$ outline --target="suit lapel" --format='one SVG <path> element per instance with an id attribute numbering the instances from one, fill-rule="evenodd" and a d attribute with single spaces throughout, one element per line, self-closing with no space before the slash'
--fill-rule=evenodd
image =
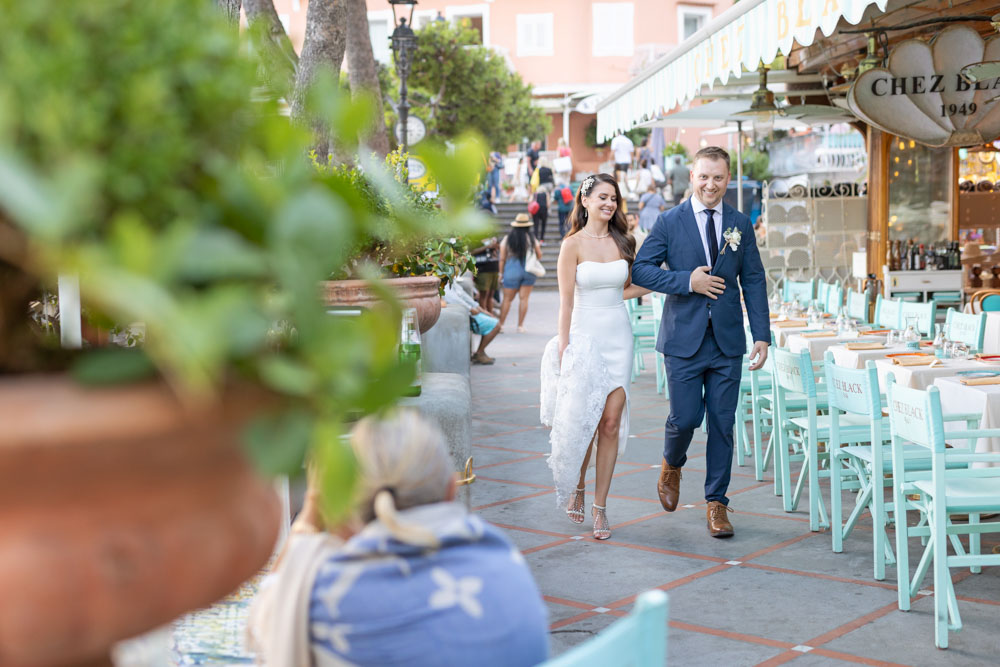
<path id="1" fill-rule="evenodd" d="M 697 252 L 703 257 L 705 266 L 709 265 L 710 263 L 706 254 L 702 238 L 691 203 L 691 198 L 690 198 L 681 205 L 685 208 L 681 211 L 682 225 L 689 236 L 689 240 L 693 245 Z"/>
<path id="2" fill-rule="evenodd" d="M 720 243 L 720 254 L 711 272 L 713 275 L 717 275 L 724 262 L 727 262 L 730 255 L 734 255 L 738 252 L 727 246 L 724 236 Z M 734 219 L 733 210 L 727 204 L 723 204 L 723 208 L 721 218 L 720 238 L 728 228 L 726 222 Z M 736 225 L 729 225 L 729 227 L 736 227 Z"/>

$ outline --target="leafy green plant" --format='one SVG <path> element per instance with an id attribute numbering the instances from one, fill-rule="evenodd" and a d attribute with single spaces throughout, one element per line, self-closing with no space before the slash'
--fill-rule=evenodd
<path id="1" fill-rule="evenodd" d="M 743 151 L 743 176 L 752 180 L 756 180 L 761 181 L 770 179 L 769 164 L 769 156 L 767 152 L 751 148 Z M 737 162 L 735 153 L 730 150 L 730 163 L 731 177 L 735 179 L 737 174 Z"/>
<path id="2" fill-rule="evenodd" d="M 268 471 L 296 473 L 309 450 L 322 465 L 329 511 L 342 510 L 350 500 L 353 462 L 339 438 L 348 420 L 390 406 L 411 382 L 414 368 L 399 363 L 395 350 L 400 312 L 390 293 L 375 283 L 387 306 L 355 317 L 330 317 L 319 297 L 318 283 L 343 268 L 351 249 L 371 238 L 384 238 L 399 248 L 418 247 L 428 238 L 459 236 L 480 230 L 481 218 L 467 203 L 485 147 L 473 138 L 459 139 L 452 154 L 429 145 L 425 160 L 440 186 L 440 213 L 434 215 L 383 165 L 362 157 L 363 175 L 341 168 L 317 169 L 307 157 L 311 133 L 281 115 L 278 100 L 256 88 L 258 66 L 209 1 L 193 0 L 150 3 L 134 0 L 95 0 L 85 3 L 0 0 L 7 35 L 0 55 L 0 248 L 0 373 L 27 373 L 76 366 L 78 376 L 101 382 L 142 379 L 154 370 L 188 403 L 202 406 L 234 382 L 259 384 L 279 397 L 272 411 L 255 419 L 246 436 L 256 461 Z M 145 343 L 134 348 L 70 352 L 47 348 L 28 315 L 29 304 L 62 274 L 76 274 L 85 307 L 108 322 L 145 324 Z M 343 94 L 334 75 L 319 74 L 307 100 L 312 114 L 329 119 L 341 145 L 355 151 L 358 131 L 367 125 L 372 106 Z"/>
<path id="3" fill-rule="evenodd" d="M 685 161 L 689 158 L 689 153 L 687 147 L 679 141 L 675 141 L 666 144 L 663 151 L 664 156 L 680 155 L 684 157 Z"/>
<path id="4" fill-rule="evenodd" d="M 586 145 L 593 148 L 598 148 L 610 146 L 610 140 L 601 143 L 597 143 L 597 122 L 594 118 L 585 129 L 584 138 Z M 649 128 L 635 128 L 626 132 L 625 135 L 637 146 L 641 145 L 651 132 Z"/>
<path id="5" fill-rule="evenodd" d="M 550 131 L 551 123 L 545 112 L 533 104 L 531 86 L 525 83 L 517 73 L 510 70 L 502 56 L 481 45 L 478 33 L 464 24 L 453 25 L 442 21 L 432 21 L 417 32 L 418 41 L 408 82 L 411 113 L 425 122 L 429 135 L 448 139 L 459 136 L 471 129 L 483 136 L 490 147 L 501 147 L 520 142 L 522 138 L 541 139 Z M 388 100 L 398 98 L 399 82 L 392 68 L 380 68 L 380 83 L 387 106 L 386 127 L 396 127 L 396 114 Z M 416 152 L 422 153 L 425 146 L 421 144 Z"/>

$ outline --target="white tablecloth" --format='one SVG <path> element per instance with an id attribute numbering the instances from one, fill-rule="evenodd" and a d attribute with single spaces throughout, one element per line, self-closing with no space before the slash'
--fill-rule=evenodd
<path id="1" fill-rule="evenodd" d="M 793 334 L 808 330 L 821 328 L 817 326 L 787 327 L 777 327 L 773 321 L 771 324 L 771 330 L 773 335 L 774 343 L 777 347 L 783 348 L 787 346 L 788 337 Z"/>
<path id="2" fill-rule="evenodd" d="M 876 361 L 885 358 L 886 354 L 905 352 L 909 351 L 904 344 L 895 345 L 873 350 L 849 350 L 843 343 L 829 348 L 833 354 L 835 364 L 842 367 L 861 369 L 865 367 L 867 361 Z"/>
<path id="3" fill-rule="evenodd" d="M 940 389 L 940 396 L 943 414 L 983 413 L 979 428 L 1000 428 L 1000 385 L 988 385 L 970 386 L 962 385 L 957 377 L 943 377 L 935 380 L 933 384 Z M 1000 438 L 980 438 L 976 446 L 976 452 L 1000 452 Z M 946 424 L 946 430 L 960 430 L 966 427 L 963 422 L 958 424 Z"/>
<path id="4" fill-rule="evenodd" d="M 933 384 L 937 379 L 955 375 L 958 371 L 967 370 L 983 370 L 991 367 L 976 361 L 968 360 L 941 360 L 942 364 L 932 368 L 928 366 L 902 366 L 893 364 L 890 359 L 880 359 L 875 362 L 881 390 L 885 392 L 887 375 L 892 372 L 897 383 L 903 386 L 924 390 Z M 968 412 L 971 410 L 965 409 L 958 412 Z"/>
<path id="5" fill-rule="evenodd" d="M 870 336 L 850 337 L 838 336 L 808 337 L 798 333 L 788 335 L 787 348 L 794 353 L 798 353 L 804 350 L 808 350 L 811 358 L 815 361 L 822 360 L 827 349 L 836 346 L 840 346 L 848 342 L 884 342 L 886 336 Z M 886 351 L 882 351 L 881 357 L 885 355 Z"/>
<path id="6" fill-rule="evenodd" d="M 1000 312 L 991 311 L 987 313 L 983 346 L 985 354 L 1000 354 Z"/>

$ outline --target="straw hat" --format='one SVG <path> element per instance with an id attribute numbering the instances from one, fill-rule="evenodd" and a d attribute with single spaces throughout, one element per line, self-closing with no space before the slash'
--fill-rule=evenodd
<path id="1" fill-rule="evenodd" d="M 515 220 L 510 223 L 512 227 L 532 227 L 533 223 L 531 219 L 527 213 L 520 213 L 516 216 Z"/>

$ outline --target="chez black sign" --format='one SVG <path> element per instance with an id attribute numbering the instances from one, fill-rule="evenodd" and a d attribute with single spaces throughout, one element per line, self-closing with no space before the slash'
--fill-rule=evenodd
<path id="1" fill-rule="evenodd" d="M 1000 136 L 1000 78 L 971 83 L 959 75 L 963 68 L 974 63 L 1000 59 L 1000 39 L 983 40 L 976 30 L 966 25 L 953 25 L 942 30 L 930 43 L 914 39 L 902 41 L 890 53 L 886 67 L 874 68 L 859 75 L 848 95 L 847 104 L 860 119 L 887 132 L 932 146 L 971 146 L 991 141 Z"/>

